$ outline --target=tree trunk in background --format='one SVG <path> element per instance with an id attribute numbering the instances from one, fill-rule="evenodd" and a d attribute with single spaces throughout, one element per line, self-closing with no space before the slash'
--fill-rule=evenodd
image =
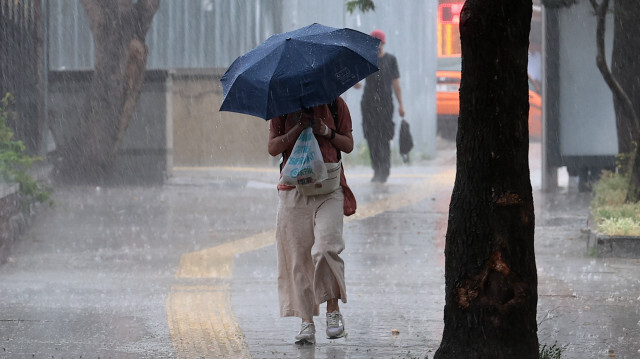
<path id="1" fill-rule="evenodd" d="M 640 4 L 637 0 L 616 0 L 614 4 L 614 41 L 612 51 L 612 61 L 611 72 L 631 101 L 636 114 L 640 114 L 640 63 L 637 59 L 640 45 Z M 627 201 L 633 203 L 640 201 L 640 146 L 634 146 L 634 142 L 640 145 L 640 130 L 632 116 L 619 98 L 614 95 L 613 97 L 618 136 L 619 152 L 628 154 L 635 150 L 635 159 L 630 169 L 630 185 L 627 195 Z"/>
<path id="2" fill-rule="evenodd" d="M 466 0 L 461 16 L 462 76 L 460 91 L 460 113 L 457 140 L 457 174 L 451 200 L 445 250 L 446 262 L 445 266 L 446 296 L 443 339 L 434 359 L 456 358 L 501 358 L 538 359 L 538 345 L 536 315 L 537 297 L 537 278 L 534 248 L 534 212 L 528 160 L 528 101 L 527 56 L 532 8 L 532 0 Z"/>
<path id="3" fill-rule="evenodd" d="M 611 70 L 612 74 L 632 101 L 636 113 L 640 114 L 640 63 L 637 59 L 640 46 L 640 11 L 640 3 L 636 0 L 615 0 L 614 23 L 614 38 L 612 52 L 612 63 Z M 619 153 L 630 153 L 633 149 L 632 141 L 638 141 L 637 137 L 640 131 L 635 125 L 632 117 L 618 98 L 613 96 L 617 124 L 619 148 Z"/>
<path id="4" fill-rule="evenodd" d="M 129 0 L 108 1 L 94 0 L 80 0 L 88 17 L 94 41 L 95 51 L 95 67 L 87 100 L 84 105 L 84 115 L 73 140 L 65 144 L 62 152 L 63 160 L 59 171 L 65 180 L 100 183 L 112 172 L 119 147 L 138 99 L 142 85 L 146 68 L 147 50 L 145 43 L 146 34 L 159 5 L 159 0 L 140 0 L 136 2 Z"/>

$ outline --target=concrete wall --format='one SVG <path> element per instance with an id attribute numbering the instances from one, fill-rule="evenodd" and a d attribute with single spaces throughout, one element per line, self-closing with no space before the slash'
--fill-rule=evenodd
<path id="1" fill-rule="evenodd" d="M 171 78 L 168 71 L 147 71 L 139 100 L 122 143 L 116 162 L 116 168 L 111 182 L 115 184 L 161 184 L 170 175 L 173 164 L 172 122 L 171 109 Z M 77 127 L 81 117 L 82 106 L 88 92 L 92 71 L 52 71 L 49 75 L 49 92 L 48 101 L 50 127 L 57 144 L 65 143 Z"/>
<path id="2" fill-rule="evenodd" d="M 4 263 L 9 255 L 12 247 L 22 233 L 28 222 L 28 217 L 18 192 L 19 185 L 15 184 L 9 185 L 10 184 L 0 183 L 0 264 Z"/>
<path id="3" fill-rule="evenodd" d="M 211 69 L 209 70 L 178 70 L 173 73 L 173 132 L 174 166 L 222 166 L 267 165 L 273 162 L 267 151 L 269 122 L 255 117 L 229 112 L 219 112 L 222 99 L 222 90 L 220 79 L 225 69 Z"/>
<path id="4" fill-rule="evenodd" d="M 43 206 L 41 202 L 37 202 L 35 198 L 26 196 L 20 193 L 19 188 L 19 184 L 13 183 L 5 183 L 0 178 L 0 264 L 5 263 L 9 257 L 13 247 L 20 239 L 22 235 L 29 227 L 32 221 Z M 39 183 L 48 185 L 51 171 L 51 166 L 46 164 L 37 164 L 28 170 L 29 175 Z"/>
<path id="5" fill-rule="evenodd" d="M 223 97 L 220 79 L 224 69 L 194 70 L 169 71 L 153 70 L 147 71 L 140 98 L 126 133 L 117 159 L 113 182 L 124 184 L 161 184 L 171 173 L 173 166 L 219 166 L 268 165 L 273 164 L 273 158 L 267 154 L 267 144 L 269 123 L 259 118 L 235 113 L 218 111 Z M 92 71 L 55 71 L 50 73 L 49 110 L 51 128 L 58 143 L 65 143 L 78 125 L 82 106 L 77 105 L 84 103 Z"/>

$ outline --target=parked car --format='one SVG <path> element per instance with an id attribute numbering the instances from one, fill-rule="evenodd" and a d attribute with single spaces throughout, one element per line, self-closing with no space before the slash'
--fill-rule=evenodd
<path id="1" fill-rule="evenodd" d="M 460 58 L 439 58 L 439 69 L 436 73 L 436 97 L 437 119 L 437 132 L 440 137 L 449 140 L 455 140 L 457 129 L 459 106 L 459 88 L 461 79 L 460 62 Z M 542 127 L 542 106 L 541 95 L 535 82 L 529 77 L 529 104 L 530 104 L 528 125 L 529 129 L 529 136 L 531 140 L 540 140 Z"/>

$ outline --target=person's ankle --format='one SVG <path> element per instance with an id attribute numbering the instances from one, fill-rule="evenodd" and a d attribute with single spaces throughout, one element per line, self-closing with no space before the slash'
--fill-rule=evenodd
<path id="1" fill-rule="evenodd" d="M 327 300 L 327 313 L 333 313 L 334 311 L 338 311 L 339 313 L 339 306 L 338 301 L 337 299 Z"/>

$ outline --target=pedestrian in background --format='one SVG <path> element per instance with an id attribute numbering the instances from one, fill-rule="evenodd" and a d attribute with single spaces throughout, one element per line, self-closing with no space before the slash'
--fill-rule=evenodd
<path id="1" fill-rule="evenodd" d="M 337 301 L 347 302 L 344 274 L 344 263 L 340 255 L 344 248 L 343 231 L 343 216 L 355 213 L 355 198 L 346 183 L 340 160 L 342 151 L 348 153 L 353 150 L 352 122 L 348 108 L 343 98 L 339 98 L 330 105 L 320 105 L 304 111 L 299 111 L 271 119 L 268 146 L 268 152 L 273 156 L 282 155 L 284 167 L 298 137 L 307 126 L 311 125 L 326 166 L 340 164 L 340 172 L 336 188 L 329 188 L 329 193 L 307 194 L 298 186 L 277 185 L 279 198 L 276 232 L 278 260 L 278 286 L 280 313 L 283 317 L 294 316 L 302 318 L 301 330 L 295 338 L 298 344 L 315 343 L 315 326 L 313 317 L 319 315 L 319 305 L 327 301 L 326 332 L 328 338 L 339 338 L 345 335 L 344 324 Z"/>
<path id="2" fill-rule="evenodd" d="M 371 163 L 374 173 L 371 182 L 385 183 L 390 173 L 391 161 L 391 151 L 390 142 L 394 135 L 395 128 L 393 120 L 393 113 L 394 109 L 392 92 L 394 93 L 398 102 L 398 112 L 401 117 L 405 115 L 399 78 L 400 76 L 396 57 L 383 49 L 386 42 L 386 34 L 380 30 L 373 30 L 370 35 L 381 40 L 378 51 L 378 71 L 368 76 L 365 80 L 364 90 L 361 102 L 363 132 L 369 148 Z M 362 85 L 358 83 L 354 87 L 358 90 Z"/>

